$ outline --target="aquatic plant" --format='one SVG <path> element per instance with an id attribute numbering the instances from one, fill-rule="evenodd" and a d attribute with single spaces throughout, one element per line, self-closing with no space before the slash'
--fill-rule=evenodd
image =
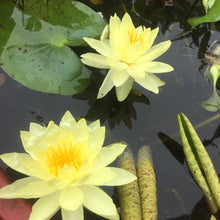
<path id="1" fill-rule="evenodd" d="M 134 219 L 138 219 L 149 220 L 147 219 L 156 220 L 157 218 L 157 207 L 156 184 L 156 179 L 152 160 L 151 151 L 149 146 L 144 146 L 139 149 L 138 153 L 137 166 L 137 171 L 136 169 L 136 165 L 132 154 L 131 149 L 127 148 L 123 153 L 120 158 L 119 163 L 119 167 L 125 169 L 138 177 L 138 179 L 128 184 L 121 186 L 117 186 L 119 197 L 119 201 L 121 213 L 122 220 Z"/>
<path id="2" fill-rule="evenodd" d="M 155 61 L 152 61 L 167 51 L 171 44 L 171 41 L 166 41 L 153 46 L 154 41 L 158 33 L 159 27 L 153 30 L 140 26 L 135 28 L 129 15 L 127 13 L 122 17 L 122 22 L 116 14 L 110 18 L 110 23 L 103 31 L 100 40 L 98 40 L 91 38 L 83 38 L 87 43 L 99 53 L 88 53 L 81 55 L 81 59 L 84 64 L 94 67 L 104 69 L 110 69 L 107 74 L 98 92 L 97 98 L 103 98 L 115 85 L 116 89 L 116 95 L 119 101 L 125 100 L 131 90 L 134 81 L 136 82 L 146 89 L 154 93 L 159 93 L 159 87 L 165 84 L 165 82 L 159 79 L 154 73 L 170 72 L 174 69 L 168 64 Z"/>
<path id="3" fill-rule="evenodd" d="M 139 191 L 138 180 L 137 180 L 125 185 L 117 187 L 119 198 L 119 202 L 121 214 L 121 218 L 124 220 L 131 219 L 141 220 L 142 219 L 141 208 L 141 204 Z M 130 172 L 136 176 L 137 176 L 136 167 L 135 161 L 131 150 L 130 148 L 126 148 L 125 150 L 120 157 L 118 164 L 118 167 L 122 168 Z"/>
<path id="4" fill-rule="evenodd" d="M 78 46 L 84 43 L 82 37 L 95 37 L 100 35 L 106 24 L 101 16 L 90 8 L 82 3 L 76 1 L 66 0 L 58 3 L 56 0 L 45 1 L 2 1 L 0 9 L 0 58 L 1 68 L 11 77 L 15 80 L 28 88 L 42 92 L 56 94 L 67 95 L 71 95 L 79 93 L 83 91 L 89 83 L 87 70 L 82 64 L 78 56 L 70 46 Z"/>
<path id="5" fill-rule="evenodd" d="M 194 18 L 190 18 L 188 19 L 188 23 L 192 26 L 196 26 L 202 23 L 207 22 L 216 22 L 220 20 L 220 1 L 218 0 L 203 0 L 203 4 L 205 8 L 207 14 L 201 17 Z"/>
<path id="6" fill-rule="evenodd" d="M 203 108 L 209 111 L 216 111 L 220 109 L 220 97 L 216 89 L 218 80 L 220 76 L 220 47 L 218 44 L 216 47 L 211 53 L 209 52 L 206 53 L 206 57 L 211 63 L 206 69 L 204 73 L 205 80 L 206 79 L 209 83 L 212 82 L 213 86 L 213 92 L 211 96 L 205 101 L 202 104 Z"/>
<path id="7" fill-rule="evenodd" d="M 0 189 L 0 198 L 10 199 L 11 198 L 39 198 L 33 206 L 29 220 L 48 219 L 53 215 L 61 208 L 62 217 L 64 220 L 75 219 L 83 219 L 83 206 L 95 213 L 109 219 L 119 219 L 117 210 L 111 198 L 102 190 L 97 186 L 106 185 L 112 186 L 126 184 L 136 179 L 134 175 L 129 172 L 119 168 L 107 167 L 116 157 L 122 153 L 126 145 L 118 143 L 102 147 L 105 137 L 105 128 L 100 126 L 99 120 L 87 125 L 86 121 L 82 118 L 77 122 L 68 110 L 62 118 L 59 126 L 52 121 L 50 121 L 47 127 L 42 127 L 40 124 L 30 123 L 30 131 L 21 131 L 21 138 L 24 148 L 27 153 L 8 153 L 0 155 L 0 158 L 9 166 L 13 169 L 29 176 L 18 180 Z"/>
<path id="8" fill-rule="evenodd" d="M 196 182 L 201 189 L 206 199 L 208 205 L 210 209 L 213 214 L 217 212 L 220 208 L 220 185 L 219 180 L 212 162 L 200 139 L 189 120 L 183 113 L 179 113 L 177 116 L 182 144 L 183 144 L 183 149 L 188 166 Z"/>

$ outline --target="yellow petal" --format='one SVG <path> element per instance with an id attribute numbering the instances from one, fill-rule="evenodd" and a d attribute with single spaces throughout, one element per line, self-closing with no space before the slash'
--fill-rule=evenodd
<path id="1" fill-rule="evenodd" d="M 151 49 L 152 44 L 153 46 L 154 41 L 158 34 L 159 28 L 156 28 L 150 32 L 150 35 L 148 41 L 145 41 L 148 39 L 144 39 L 143 43 L 147 45 L 146 46 L 144 49 L 144 54 L 150 47 Z"/>
<path id="2" fill-rule="evenodd" d="M 89 138 L 89 144 L 92 149 L 96 149 L 100 150 L 103 145 L 105 137 L 105 127 L 100 127 L 98 128 L 92 132 L 90 133 Z"/>
<path id="3" fill-rule="evenodd" d="M 76 179 L 77 179 L 78 170 L 73 166 L 66 166 L 62 168 L 59 172 L 58 176 L 59 178 L 69 182 L 70 183 L 74 181 Z"/>
<path id="4" fill-rule="evenodd" d="M 117 174 L 112 168 L 108 167 L 104 167 L 97 169 L 90 172 L 81 179 L 77 181 L 73 184 L 74 186 L 87 185 L 106 185 L 106 183 L 111 181 L 117 177 L 118 176 Z"/>
<path id="5" fill-rule="evenodd" d="M 15 170 L 21 173 L 28 175 L 30 174 L 29 170 L 26 170 L 22 163 L 21 162 L 22 159 L 33 160 L 30 156 L 31 155 L 29 155 L 25 153 L 8 153 L 0 155 L 0 157 L 3 161 L 5 163 L 10 167 Z"/>
<path id="6" fill-rule="evenodd" d="M 140 41 L 136 41 L 136 42 L 128 46 L 126 50 L 126 54 L 123 55 L 125 56 L 121 59 L 124 61 L 129 64 L 130 64 L 136 61 L 142 54 L 142 42 Z"/>
<path id="7" fill-rule="evenodd" d="M 161 73 L 173 71 L 173 67 L 165 63 L 159 62 L 150 62 L 146 65 L 149 65 L 149 63 L 153 63 L 155 65 L 153 66 L 148 68 L 146 71 L 152 73 Z"/>
<path id="8" fill-rule="evenodd" d="M 162 42 L 158 44 L 157 44 L 149 49 L 146 54 L 139 58 L 136 62 L 137 63 L 143 63 L 154 60 L 155 59 L 161 55 L 168 50 L 171 44 L 171 41 L 167 40 L 169 41 Z"/>
<path id="9" fill-rule="evenodd" d="M 21 140 L 24 148 L 26 152 L 30 154 L 33 159 L 36 159 L 35 150 L 35 146 L 39 146 L 38 147 L 43 149 L 47 148 L 46 142 L 44 137 L 41 137 L 41 135 L 35 134 L 25 131 L 21 131 L 20 134 Z"/>
<path id="10" fill-rule="evenodd" d="M 111 15 L 110 22 L 110 37 L 109 35 L 110 39 L 110 44 L 113 51 L 116 56 L 118 56 L 118 48 L 119 42 L 120 26 L 121 22 L 118 16 L 115 14 L 113 18 Z"/>
<path id="11" fill-rule="evenodd" d="M 93 167 L 93 169 L 98 169 L 98 168 L 107 166 L 111 163 L 123 152 L 126 147 L 126 145 L 119 143 L 115 143 L 102 148 L 97 158 Z"/>
<path id="12" fill-rule="evenodd" d="M 153 74 L 149 74 L 149 73 L 142 79 L 136 78 L 135 81 L 146 89 L 154 93 L 158 94 L 159 92 L 158 86 L 160 86 L 166 84 L 162 81 L 157 77 L 156 78 Z"/>
<path id="13" fill-rule="evenodd" d="M 76 122 L 76 121 L 75 119 L 69 111 L 66 111 L 60 122 L 59 126 L 63 129 L 72 130 L 72 127 L 75 126 Z"/>
<path id="14" fill-rule="evenodd" d="M 60 198 L 59 200 L 60 206 L 66 210 L 70 211 L 74 211 L 78 209 L 81 205 L 82 204 L 84 199 L 82 191 L 77 187 L 68 187 L 64 189 L 63 189 L 60 194 Z"/>
<path id="15" fill-rule="evenodd" d="M 80 56 L 82 57 L 81 61 L 85 64 L 89 66 L 103 69 L 108 69 L 109 67 L 109 66 L 106 60 L 106 57 L 102 55 L 93 53 L 87 53 Z"/>
<path id="16" fill-rule="evenodd" d="M 77 210 L 73 211 L 69 211 L 62 208 L 61 207 L 62 220 L 82 220 L 84 219 L 83 212 L 83 205 L 81 205 Z"/>
<path id="17" fill-rule="evenodd" d="M 148 72 L 148 69 L 154 67 L 156 64 L 156 62 L 148 62 L 144 63 L 134 63 L 130 65 L 129 64 L 129 68 L 127 68 L 127 70 L 129 73 L 129 74 L 137 75 L 137 77 L 142 78 L 146 75 L 144 74 L 142 75 L 138 74 L 140 71 L 140 73 L 142 72 L 146 72 L 144 71 Z M 135 72 L 136 72 L 138 73 L 136 74 Z"/>
<path id="18" fill-rule="evenodd" d="M 115 186 L 127 184 L 137 179 L 137 177 L 130 172 L 120 168 L 111 167 L 112 170 L 116 173 L 117 173 L 117 178 L 115 178 L 112 180 L 108 182 L 102 185 L 111 186 Z"/>
<path id="19" fill-rule="evenodd" d="M 143 33 L 143 37 L 142 46 L 143 46 L 142 50 L 142 54 L 146 53 L 146 51 L 150 48 L 149 45 L 149 41 L 151 34 L 151 29 L 149 28 L 145 29 L 144 29 Z"/>
<path id="20" fill-rule="evenodd" d="M 124 101 L 130 92 L 131 89 L 133 84 L 133 80 L 130 76 L 127 81 L 122 85 L 118 87 L 116 87 L 116 93 L 118 101 Z"/>
<path id="21" fill-rule="evenodd" d="M 84 195 L 84 206 L 91 211 L 103 217 L 108 219 L 112 219 L 119 220 L 119 216 L 116 208 L 112 200 L 104 191 L 97 187 L 90 185 L 83 185 L 85 186 L 80 186 L 80 188 L 82 191 Z"/>
<path id="22" fill-rule="evenodd" d="M 49 143 L 51 145 L 56 145 L 58 140 L 60 137 L 62 130 L 61 128 L 52 121 L 50 121 L 46 129 L 45 136 L 45 140 L 47 144 Z M 35 148 L 38 152 L 41 151 L 42 146 L 39 146 L 39 144 L 37 144 L 37 149 L 35 146 Z M 46 145 L 46 149 L 48 146 L 49 145 Z M 44 145 L 43 148 L 45 148 Z"/>
<path id="23" fill-rule="evenodd" d="M 145 77 L 146 74 L 144 68 L 141 68 L 140 65 L 134 64 L 130 65 L 127 69 L 127 71 L 131 77 L 135 79 L 136 78 L 140 78 L 140 79 Z"/>
<path id="24" fill-rule="evenodd" d="M 67 182 L 60 179 L 53 179 L 49 181 L 46 181 L 39 180 L 35 181 L 32 181 L 29 183 L 25 185 L 23 183 L 23 187 L 17 191 L 17 197 L 24 198 L 38 198 L 52 193 L 63 188 L 67 185 Z M 36 180 L 36 178 L 34 179 Z"/>
<path id="25" fill-rule="evenodd" d="M 89 131 L 92 131 L 98 129 L 100 126 L 100 120 L 97 120 L 93 122 L 88 125 L 89 129 Z"/>
<path id="26" fill-rule="evenodd" d="M 102 41 L 101 41 L 91 38 L 84 37 L 83 39 L 89 44 L 89 46 L 96 50 L 97 52 L 104 56 L 108 56 L 111 55 L 112 51 L 109 45 L 105 43 Z"/>
<path id="27" fill-rule="evenodd" d="M 100 40 L 103 41 L 108 38 L 109 34 L 109 27 L 107 24 L 103 31 L 101 35 Z"/>
<path id="28" fill-rule="evenodd" d="M 0 157 L 8 166 L 17 171 L 24 174 L 31 176 L 35 176 L 35 177 L 47 180 L 51 179 L 52 177 L 42 166 L 39 162 L 40 161 L 33 160 L 30 156 L 30 155 L 23 153 L 9 153 L 7 154 L 2 154 Z"/>
<path id="29" fill-rule="evenodd" d="M 125 83 L 129 77 L 129 75 L 127 71 L 125 70 L 119 70 L 117 71 L 115 70 L 112 77 L 113 82 L 116 87 L 118 87 Z"/>
<path id="30" fill-rule="evenodd" d="M 111 68 L 117 70 L 123 70 L 127 68 L 129 66 L 125 63 L 120 61 L 117 57 L 113 56 L 109 56 L 108 58 L 107 56 L 107 62 L 110 67 Z"/>
<path id="31" fill-rule="evenodd" d="M 120 26 L 120 30 L 119 41 L 118 47 L 119 55 L 120 59 L 122 60 L 126 57 L 127 51 L 127 50 L 130 46 L 130 43 L 128 33 L 128 29 L 129 27 L 134 29 L 134 27 L 131 19 L 129 15 L 127 13 L 123 16 L 122 21 Z"/>
<path id="32" fill-rule="evenodd" d="M 71 133 L 77 143 L 79 141 L 83 142 L 83 141 L 88 139 L 89 135 L 89 132 L 87 124 L 85 119 L 83 118 L 79 120 L 76 125 L 72 127 Z"/>
<path id="33" fill-rule="evenodd" d="M 29 129 L 31 133 L 34 133 L 38 135 L 41 135 L 45 133 L 46 127 L 44 127 L 36 123 L 31 122 L 30 125 L 30 129 Z"/>
<path id="34" fill-rule="evenodd" d="M 112 79 L 112 75 L 114 71 L 113 69 L 110 69 L 107 74 L 107 75 L 104 80 L 99 90 L 97 97 L 99 100 L 99 98 L 103 98 L 113 87 L 114 85 Z"/>
<path id="35" fill-rule="evenodd" d="M 31 214 L 29 218 L 29 220 L 45 220 L 49 219 L 58 211 L 60 207 L 59 206 L 59 196 L 60 192 L 56 192 L 51 194 L 40 198 L 37 202 L 33 205 Z"/>
<path id="36" fill-rule="evenodd" d="M 25 187 L 26 185 L 36 181 L 38 179 L 34 177 L 27 177 L 25 178 L 24 178 L 17 180 L 11 184 L 5 186 L 0 189 L 0 198 L 8 199 L 15 198 L 27 198 L 17 194 L 17 190 L 18 191 Z"/>

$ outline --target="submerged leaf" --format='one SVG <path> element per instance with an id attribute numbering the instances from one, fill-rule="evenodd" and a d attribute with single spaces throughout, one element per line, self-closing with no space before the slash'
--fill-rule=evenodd
<path id="1" fill-rule="evenodd" d="M 183 146 L 183 148 L 187 163 L 190 170 L 195 180 L 203 192 L 210 209 L 215 214 L 220 207 L 220 185 L 219 180 L 211 160 L 203 145 L 201 141 L 189 120 L 187 118 L 183 113 L 177 115 L 179 127 L 180 134 Z"/>

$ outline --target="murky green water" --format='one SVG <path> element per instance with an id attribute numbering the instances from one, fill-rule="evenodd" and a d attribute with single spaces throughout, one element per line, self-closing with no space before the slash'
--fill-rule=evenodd
<path id="1" fill-rule="evenodd" d="M 193 180 L 184 161 L 181 153 L 177 153 L 175 158 L 165 145 L 169 145 L 172 150 L 181 141 L 178 133 L 177 114 L 182 111 L 191 121 L 194 126 L 199 126 L 197 131 L 202 141 L 206 143 L 208 151 L 218 174 L 220 170 L 219 129 L 220 118 L 213 119 L 219 112 L 208 112 L 201 107 L 201 103 L 207 99 L 212 93 L 212 86 L 205 81 L 202 74 L 204 69 L 199 70 L 202 63 L 200 58 L 205 50 L 206 44 L 203 45 L 204 35 L 208 33 L 206 26 L 202 27 L 196 32 L 186 25 L 186 19 L 189 14 L 194 14 L 189 9 L 196 1 L 174 1 L 174 5 L 164 6 L 164 1 L 152 1 L 148 7 L 144 1 L 138 1 L 134 4 L 136 15 L 130 1 L 123 1 L 106 1 L 102 4 L 96 6 L 90 4 L 95 10 L 101 12 L 106 20 L 116 12 L 121 17 L 125 11 L 129 12 L 136 25 L 144 25 L 154 27 L 159 26 L 161 30 L 155 43 L 167 40 L 173 40 L 171 48 L 162 56 L 158 60 L 169 64 L 175 68 L 173 72 L 160 74 L 160 78 L 166 82 L 165 86 L 161 87 L 158 95 L 151 93 L 136 85 L 135 89 L 144 93 L 137 92 L 130 94 L 127 100 L 121 103 L 117 102 L 114 91 L 101 100 L 96 100 L 96 95 L 100 84 L 104 77 L 105 71 L 91 69 L 91 79 L 92 83 L 83 94 L 72 96 L 53 95 L 37 92 L 26 88 L 7 76 L 1 69 L 0 73 L 5 76 L 5 81 L 0 87 L 0 153 L 13 152 L 23 152 L 19 134 L 19 130 L 28 130 L 30 121 L 45 124 L 50 120 L 58 122 L 66 110 L 70 110 L 75 117 L 83 117 L 91 121 L 101 119 L 101 124 L 107 127 L 106 144 L 125 140 L 131 147 L 135 155 L 140 147 L 144 145 L 150 145 L 152 150 L 157 182 L 158 214 L 158 219 L 190 219 L 189 216 L 196 205 L 202 197 L 202 193 Z M 220 34 L 216 30 L 210 37 L 207 46 L 220 38 Z M 77 48 L 78 56 L 90 48 Z M 98 219 L 91 214 L 86 214 L 86 219 Z M 110 195 L 114 194 L 112 189 L 107 189 Z M 198 6 L 197 12 L 202 9 Z M 186 37 L 192 33 L 193 36 Z M 201 37 L 197 35 L 201 32 Z"/>

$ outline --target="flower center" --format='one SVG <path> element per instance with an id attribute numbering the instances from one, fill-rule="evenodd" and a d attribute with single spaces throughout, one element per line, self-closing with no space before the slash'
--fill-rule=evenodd
<path id="1" fill-rule="evenodd" d="M 45 160 L 46 165 L 48 168 L 50 173 L 55 176 L 58 177 L 59 175 L 59 171 L 66 166 L 71 166 L 75 168 L 77 172 L 81 166 L 83 162 L 82 146 L 81 142 L 74 143 L 73 139 L 72 137 L 69 137 L 65 138 L 61 138 L 58 142 L 56 146 L 51 145 L 47 148 L 45 152 L 44 152 L 46 157 Z"/>
<path id="2" fill-rule="evenodd" d="M 139 40 L 142 41 L 143 41 L 143 30 L 141 28 L 137 29 L 136 29 L 133 27 L 129 27 L 127 31 L 128 31 L 128 35 L 129 39 L 131 45 L 135 43 L 135 42 Z"/>

